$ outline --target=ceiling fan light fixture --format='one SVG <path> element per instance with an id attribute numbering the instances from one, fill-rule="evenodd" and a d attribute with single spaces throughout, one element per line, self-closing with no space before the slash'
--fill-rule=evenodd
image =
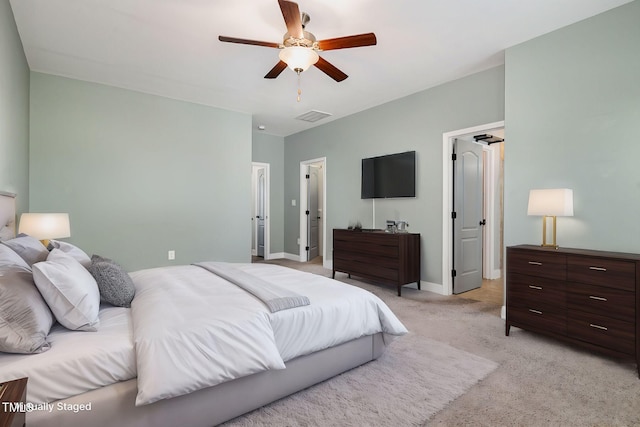
<path id="1" fill-rule="evenodd" d="M 311 48 L 299 46 L 290 46 L 282 49 L 279 54 L 279 59 L 286 63 L 289 68 L 297 73 L 303 72 L 319 60 L 319 55 Z"/>

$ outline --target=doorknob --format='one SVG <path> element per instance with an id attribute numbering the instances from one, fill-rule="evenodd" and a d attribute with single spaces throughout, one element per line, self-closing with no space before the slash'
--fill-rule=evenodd
<path id="1" fill-rule="evenodd" d="M 479 223 L 480 226 L 482 226 L 486 225 L 486 219 L 482 219 Z"/>

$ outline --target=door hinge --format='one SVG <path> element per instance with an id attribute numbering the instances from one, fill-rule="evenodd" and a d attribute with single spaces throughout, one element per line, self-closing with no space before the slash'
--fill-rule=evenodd
<path id="1" fill-rule="evenodd" d="M 452 219 L 456 219 L 457 217 L 457 215 L 455 211 L 451 212 L 451 217 Z"/>
<path id="2" fill-rule="evenodd" d="M 310 179 L 310 175 L 308 173 L 305 177 L 306 179 Z"/>
<path id="3" fill-rule="evenodd" d="M 451 270 L 451 275 L 452 277 L 456 277 L 456 270 L 454 269 Z"/>
<path id="4" fill-rule="evenodd" d="M 309 245 L 308 247 L 307 245 L 305 248 L 306 251 L 309 251 L 310 249 Z"/>
<path id="5" fill-rule="evenodd" d="M 451 157 L 452 161 L 456 161 L 457 160 L 457 156 L 456 153 L 452 153 L 452 156 Z"/>
<path id="6" fill-rule="evenodd" d="M 306 210 L 305 213 L 307 216 L 310 215 L 310 211 L 308 210 Z"/>

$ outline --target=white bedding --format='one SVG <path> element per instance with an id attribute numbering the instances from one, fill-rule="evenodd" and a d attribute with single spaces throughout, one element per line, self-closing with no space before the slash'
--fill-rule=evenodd
<path id="1" fill-rule="evenodd" d="M 130 309 L 109 306 L 101 308 L 99 316 L 100 320 L 100 327 L 97 332 L 71 331 L 56 323 L 47 339 L 51 342 L 51 349 L 43 353 L 25 355 L 0 353 L 0 378 L 4 380 L 28 377 L 27 401 L 36 404 L 55 401 L 118 382 L 136 378 L 135 354 L 133 343 Z"/>
<path id="2" fill-rule="evenodd" d="M 131 309 L 107 306 L 100 309 L 100 327 L 97 332 L 70 331 L 56 324 L 48 337 L 52 345 L 49 351 L 34 355 L 0 354 L 0 380 L 29 377 L 27 401 L 36 404 L 55 401 L 138 376 L 138 405 L 186 393 L 267 369 L 282 369 L 286 361 L 366 335 L 384 332 L 385 338 L 406 333 L 406 329 L 384 303 L 369 292 L 319 276 L 268 264 L 233 264 L 238 268 L 308 297 L 311 305 L 270 313 L 261 301 L 236 286 L 199 267 L 193 266 L 164 267 L 130 273 L 136 287 L 136 295 Z"/>
<path id="3" fill-rule="evenodd" d="M 138 370 L 138 388 L 137 405 L 147 404 L 161 399 L 182 395 L 200 389 L 264 370 L 284 368 L 284 361 L 357 338 L 379 332 L 391 335 L 403 335 L 408 331 L 382 301 L 369 292 L 323 277 L 268 264 L 233 264 L 236 268 L 257 275 L 267 282 L 274 282 L 282 287 L 306 296 L 310 299 L 311 305 L 271 313 L 260 300 L 236 286 L 202 268 L 194 266 L 181 266 L 143 270 L 130 274 L 136 286 L 136 296 L 132 304 L 136 354 Z"/>

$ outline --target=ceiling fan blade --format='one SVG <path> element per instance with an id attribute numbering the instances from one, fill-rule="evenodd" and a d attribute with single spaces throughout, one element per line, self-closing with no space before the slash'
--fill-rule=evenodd
<path id="1" fill-rule="evenodd" d="M 377 41 L 376 37 L 374 33 L 365 33 L 367 34 L 362 34 L 318 41 L 318 48 L 324 51 L 331 50 L 376 45 Z"/>
<path id="2" fill-rule="evenodd" d="M 288 32 L 292 37 L 300 39 L 304 37 L 302 25 L 301 20 L 301 15 L 299 11 L 298 4 L 290 1 L 279 0 L 278 1 Z"/>
<path id="3" fill-rule="evenodd" d="M 245 39 L 236 38 L 224 36 L 219 36 L 219 41 L 224 42 L 252 45 L 268 47 L 278 48 L 281 46 L 277 43 L 260 41 Z"/>
<path id="4" fill-rule="evenodd" d="M 273 79 L 279 76 L 283 70 L 287 68 L 287 64 L 282 61 L 280 61 L 263 77 L 269 79 Z"/>
<path id="5" fill-rule="evenodd" d="M 327 61 L 320 57 L 318 61 L 314 65 L 319 69 L 332 78 L 338 82 L 345 80 L 348 76 L 343 72 Z"/>

